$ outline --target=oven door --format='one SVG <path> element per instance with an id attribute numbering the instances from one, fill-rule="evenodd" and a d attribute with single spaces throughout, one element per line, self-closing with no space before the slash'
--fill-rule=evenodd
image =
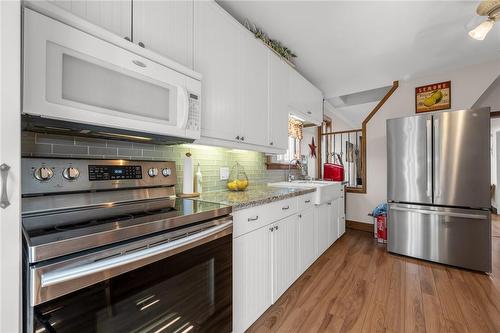
<path id="1" fill-rule="evenodd" d="M 33 11 L 25 8 L 24 35 L 24 94 L 23 112 L 48 118 L 126 130 L 195 139 L 199 138 L 199 113 L 198 104 L 201 82 L 163 65 Z"/>
<path id="2" fill-rule="evenodd" d="M 38 296 L 28 308 L 26 332 L 107 332 L 230 332 L 232 325 L 232 221 L 228 217 L 219 224 L 189 236 L 166 242 L 156 242 L 139 249 L 120 251 L 117 256 L 109 255 L 103 259 L 95 255 L 93 262 L 81 262 L 73 258 L 58 264 L 51 264 L 40 267 L 32 267 L 30 271 L 31 285 L 38 285 Z"/>

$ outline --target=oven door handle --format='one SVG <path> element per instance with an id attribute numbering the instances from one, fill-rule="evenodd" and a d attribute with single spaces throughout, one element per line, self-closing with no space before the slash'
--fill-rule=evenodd
<path id="1" fill-rule="evenodd" d="M 31 303 L 34 306 L 50 300 L 130 271 L 147 265 L 223 237 L 232 233 L 232 217 L 226 217 L 227 221 L 223 220 L 224 223 L 184 238 L 178 239 L 173 241 L 130 253 L 112 257 L 77 266 L 72 266 L 65 268 L 60 268 L 53 270 L 42 271 L 44 268 L 36 268 L 32 269 L 33 278 Z"/>

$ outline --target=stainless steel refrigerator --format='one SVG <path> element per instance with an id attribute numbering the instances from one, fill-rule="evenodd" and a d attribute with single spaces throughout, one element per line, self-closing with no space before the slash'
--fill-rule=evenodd
<path id="1" fill-rule="evenodd" d="M 389 206 L 388 221 L 388 251 L 404 255 L 480 271 L 491 272 L 491 264 L 490 167 L 490 108 L 441 112 L 396 119 L 387 120 L 387 189 Z"/>

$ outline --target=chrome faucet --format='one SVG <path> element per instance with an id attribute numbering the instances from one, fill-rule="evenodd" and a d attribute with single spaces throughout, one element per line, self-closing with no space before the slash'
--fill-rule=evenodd
<path id="1" fill-rule="evenodd" d="M 295 178 L 295 176 L 291 174 L 291 166 L 294 161 L 295 161 L 298 168 L 302 168 L 300 160 L 296 158 L 295 158 L 289 161 L 288 172 L 288 178 L 287 176 L 288 182 L 292 182 Z"/>

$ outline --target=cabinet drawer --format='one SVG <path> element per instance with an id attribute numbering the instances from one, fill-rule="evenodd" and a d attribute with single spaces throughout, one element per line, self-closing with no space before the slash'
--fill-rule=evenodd
<path id="1" fill-rule="evenodd" d="M 297 197 L 298 207 L 298 211 L 302 211 L 308 208 L 313 207 L 312 196 L 314 195 L 311 193 L 307 193 L 309 194 L 302 195 Z"/>
<path id="2" fill-rule="evenodd" d="M 282 200 L 263 205 L 237 211 L 233 213 L 233 239 L 239 236 L 286 217 L 296 213 L 297 211 L 297 201 L 295 197 Z"/>

